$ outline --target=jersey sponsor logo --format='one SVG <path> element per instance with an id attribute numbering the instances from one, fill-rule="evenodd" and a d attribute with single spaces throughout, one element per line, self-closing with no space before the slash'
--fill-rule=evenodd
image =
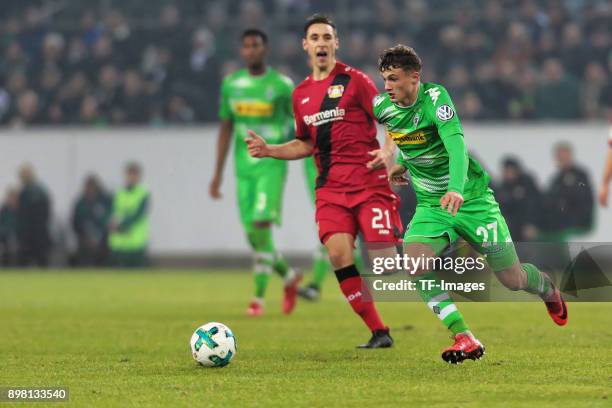
<path id="1" fill-rule="evenodd" d="M 344 109 L 338 107 L 322 111 L 316 113 L 311 115 L 304 115 L 303 118 L 305 124 L 308 125 L 318 126 L 332 121 L 342 120 L 344 119 L 345 111 Z"/>
<path id="2" fill-rule="evenodd" d="M 233 104 L 233 109 L 235 114 L 239 116 L 252 117 L 269 117 L 273 115 L 273 104 L 265 102 L 259 101 L 238 101 Z"/>
<path id="3" fill-rule="evenodd" d="M 308 101 L 309 103 L 310 97 L 306 97 L 301 100 L 301 104 L 306 104 Z"/>
<path id="4" fill-rule="evenodd" d="M 434 106 L 436 105 L 439 95 L 440 97 L 440 92 L 438 89 L 438 87 L 433 87 L 435 88 L 431 88 L 425 91 L 425 93 L 429 94 L 429 95 L 432 100 Z"/>
<path id="5" fill-rule="evenodd" d="M 423 131 L 409 133 L 397 132 L 393 132 L 389 131 L 389 134 L 397 145 L 401 146 L 402 145 L 412 145 L 423 144 L 427 142 L 425 135 Z"/>
<path id="6" fill-rule="evenodd" d="M 344 90 L 344 86 L 342 85 L 332 85 L 328 87 L 327 92 L 329 98 L 340 98 L 343 94 Z"/>
<path id="7" fill-rule="evenodd" d="M 448 105 L 444 104 L 437 108 L 436 112 L 436 116 L 442 121 L 447 121 L 454 117 L 454 110 Z"/>

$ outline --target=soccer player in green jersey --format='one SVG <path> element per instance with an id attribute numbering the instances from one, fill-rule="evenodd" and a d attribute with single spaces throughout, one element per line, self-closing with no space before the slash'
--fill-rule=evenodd
<path id="1" fill-rule="evenodd" d="M 566 305 L 550 278 L 533 265 L 519 262 L 504 218 L 488 184 L 490 178 L 478 162 L 467 153 L 462 127 L 448 92 L 442 85 L 420 82 L 421 60 L 412 48 L 398 45 L 384 51 L 379 60 L 379 69 L 384 79 L 386 92 L 375 97 L 373 103 L 374 115 L 399 147 L 400 153 L 397 163 L 389 172 L 390 181 L 399 184 L 408 182 L 404 176 L 407 170 L 417 196 L 417 208 L 404 238 L 405 252 L 409 257 L 435 257 L 461 236 L 486 258 L 489 265 L 503 285 L 512 290 L 522 290 L 540 296 L 544 302 L 552 319 L 559 325 L 565 325 L 568 317 Z M 433 285 L 421 285 L 417 283 L 416 287 L 427 304 L 454 336 L 455 344 L 443 351 L 442 358 L 449 363 L 458 363 L 468 358 L 473 359 L 480 358 L 484 353 L 484 347 L 470 332 L 461 314 L 450 297 L 439 289 L 424 290 Z M 410 272 L 417 275 L 416 280 L 437 281 L 434 271 L 420 268 Z"/>
<path id="2" fill-rule="evenodd" d="M 293 310 L 296 301 L 297 289 L 301 276 L 292 269 L 275 249 L 271 224 L 281 224 L 282 197 L 287 171 L 287 162 L 266 158 L 261 159 L 250 157 L 244 140 L 248 129 L 257 129 L 260 134 L 265 134 L 267 142 L 271 144 L 283 143 L 291 138 L 293 130 L 292 97 L 293 84 L 291 80 L 265 64 L 267 49 L 267 35 L 258 29 L 249 29 L 242 33 L 240 55 L 248 67 L 225 77 L 222 84 L 219 114 L 221 121 L 217 147 L 215 171 L 209 187 L 209 195 L 215 199 L 221 198 L 220 189 L 225 161 L 232 136 L 234 140 L 235 171 L 237 178 L 237 198 L 241 221 L 249 243 L 254 253 L 254 270 L 255 292 L 254 297 L 247 310 L 248 315 L 257 316 L 263 314 L 263 301 L 270 274 L 274 271 L 285 279 L 284 291 L 283 312 L 287 314 Z"/>
<path id="3" fill-rule="evenodd" d="M 315 301 L 319 299 L 322 285 L 329 270 L 331 270 L 331 264 L 328 259 L 325 248 L 321 243 L 313 255 L 312 277 L 310 283 L 299 288 L 297 293 L 306 300 Z M 304 159 L 304 171 L 306 179 L 306 183 L 313 202 L 315 202 L 315 187 L 318 174 L 314 158 L 311 156 Z"/>

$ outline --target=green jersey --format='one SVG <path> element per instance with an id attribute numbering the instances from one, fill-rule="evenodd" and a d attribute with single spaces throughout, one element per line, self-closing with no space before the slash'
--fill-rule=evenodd
<path id="1" fill-rule="evenodd" d="M 292 98 L 293 83 L 289 78 L 268 67 L 266 72 L 259 76 L 250 75 L 247 69 L 242 69 L 224 78 L 221 89 L 221 97 L 219 113 L 220 118 L 224 120 L 232 120 L 233 127 L 235 167 L 237 176 L 251 176 L 286 168 L 286 162 L 269 158 L 257 159 L 249 156 L 244 139 L 247 135 L 247 129 L 251 129 L 266 139 L 266 143 L 273 144 L 283 143 L 290 139 L 293 129 Z"/>
<path id="2" fill-rule="evenodd" d="M 432 83 L 420 83 L 417 99 L 412 106 L 402 107 L 392 102 L 386 93 L 376 96 L 373 102 L 374 115 L 399 147 L 400 151 L 398 162 L 408 169 L 419 204 L 437 204 L 442 196 L 450 190 L 462 194 L 465 200 L 480 196 L 487 190 L 489 177 L 478 162 L 468 154 L 463 139 L 463 130 L 450 97 L 446 89 L 440 85 Z"/>

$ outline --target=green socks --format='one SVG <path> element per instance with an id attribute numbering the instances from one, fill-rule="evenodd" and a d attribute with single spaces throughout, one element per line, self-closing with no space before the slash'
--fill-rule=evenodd
<path id="1" fill-rule="evenodd" d="M 325 279 L 327 272 L 331 269 L 331 265 L 328 259 L 327 254 L 326 248 L 322 245 L 320 245 L 314 255 L 313 260 L 313 274 L 312 281 L 309 286 L 314 287 L 320 289 Z"/>
<path id="2" fill-rule="evenodd" d="M 470 330 L 465 322 L 463 317 L 450 297 L 448 293 L 440 288 L 441 283 L 434 272 L 429 272 L 420 276 L 414 280 L 417 290 L 426 304 L 449 330 L 455 335 Z M 433 286 L 427 281 L 434 281 Z"/>
<path id="3" fill-rule="evenodd" d="M 254 269 L 255 297 L 259 299 L 263 299 L 268 283 L 270 274 L 274 271 L 286 280 L 292 277 L 293 273 L 286 261 L 276 252 L 273 240 L 271 228 L 253 228 L 248 231 L 248 239 L 255 253 L 254 258 Z"/>
<path id="4" fill-rule="evenodd" d="M 520 265 L 522 269 L 526 274 L 527 278 L 527 286 L 524 290 L 529 293 L 534 294 L 541 296 L 545 296 L 551 289 L 551 285 L 548 279 L 537 267 L 532 264 L 524 263 Z"/>

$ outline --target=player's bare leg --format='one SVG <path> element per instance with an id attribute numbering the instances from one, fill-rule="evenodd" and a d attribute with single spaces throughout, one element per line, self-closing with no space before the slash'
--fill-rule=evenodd
<path id="1" fill-rule="evenodd" d="M 359 315 L 372 333 L 372 337 L 368 342 L 357 347 L 362 348 L 384 348 L 393 346 L 393 341 L 389 334 L 389 329 L 383 323 L 378 313 L 372 300 L 364 300 L 366 294 L 362 292 L 367 289 L 354 263 L 353 251 L 354 243 L 354 238 L 352 234 L 346 233 L 335 233 L 328 238 L 325 242 L 330 261 L 333 267 L 341 289 L 344 295 L 351 306 L 355 313 Z"/>
<path id="2" fill-rule="evenodd" d="M 498 280 L 509 289 L 514 291 L 519 290 L 523 290 L 529 293 L 538 295 L 545 303 L 548 312 L 553 321 L 558 325 L 562 326 L 566 324 L 568 320 L 568 313 L 567 306 L 560 293 L 547 274 L 539 270 L 536 266 L 526 263 L 521 264 L 517 259 L 511 266 L 496 273 Z"/>
<path id="3" fill-rule="evenodd" d="M 427 265 L 423 265 L 417 269 L 409 272 L 414 275 L 417 290 L 429 308 L 451 332 L 455 343 L 443 351 L 441 356 L 443 360 L 449 363 L 456 364 L 468 359 L 476 360 L 481 358 L 485 352 L 485 348 L 472 334 L 459 311 L 448 293 L 440 288 L 440 283 L 438 278 L 432 270 L 427 269 Z M 408 257 L 429 259 L 437 257 L 448 245 L 448 240 L 444 237 L 436 237 L 432 238 L 419 238 L 428 242 L 408 242 L 404 248 L 404 252 Z M 437 281 L 436 285 L 428 285 L 429 281 Z"/>

